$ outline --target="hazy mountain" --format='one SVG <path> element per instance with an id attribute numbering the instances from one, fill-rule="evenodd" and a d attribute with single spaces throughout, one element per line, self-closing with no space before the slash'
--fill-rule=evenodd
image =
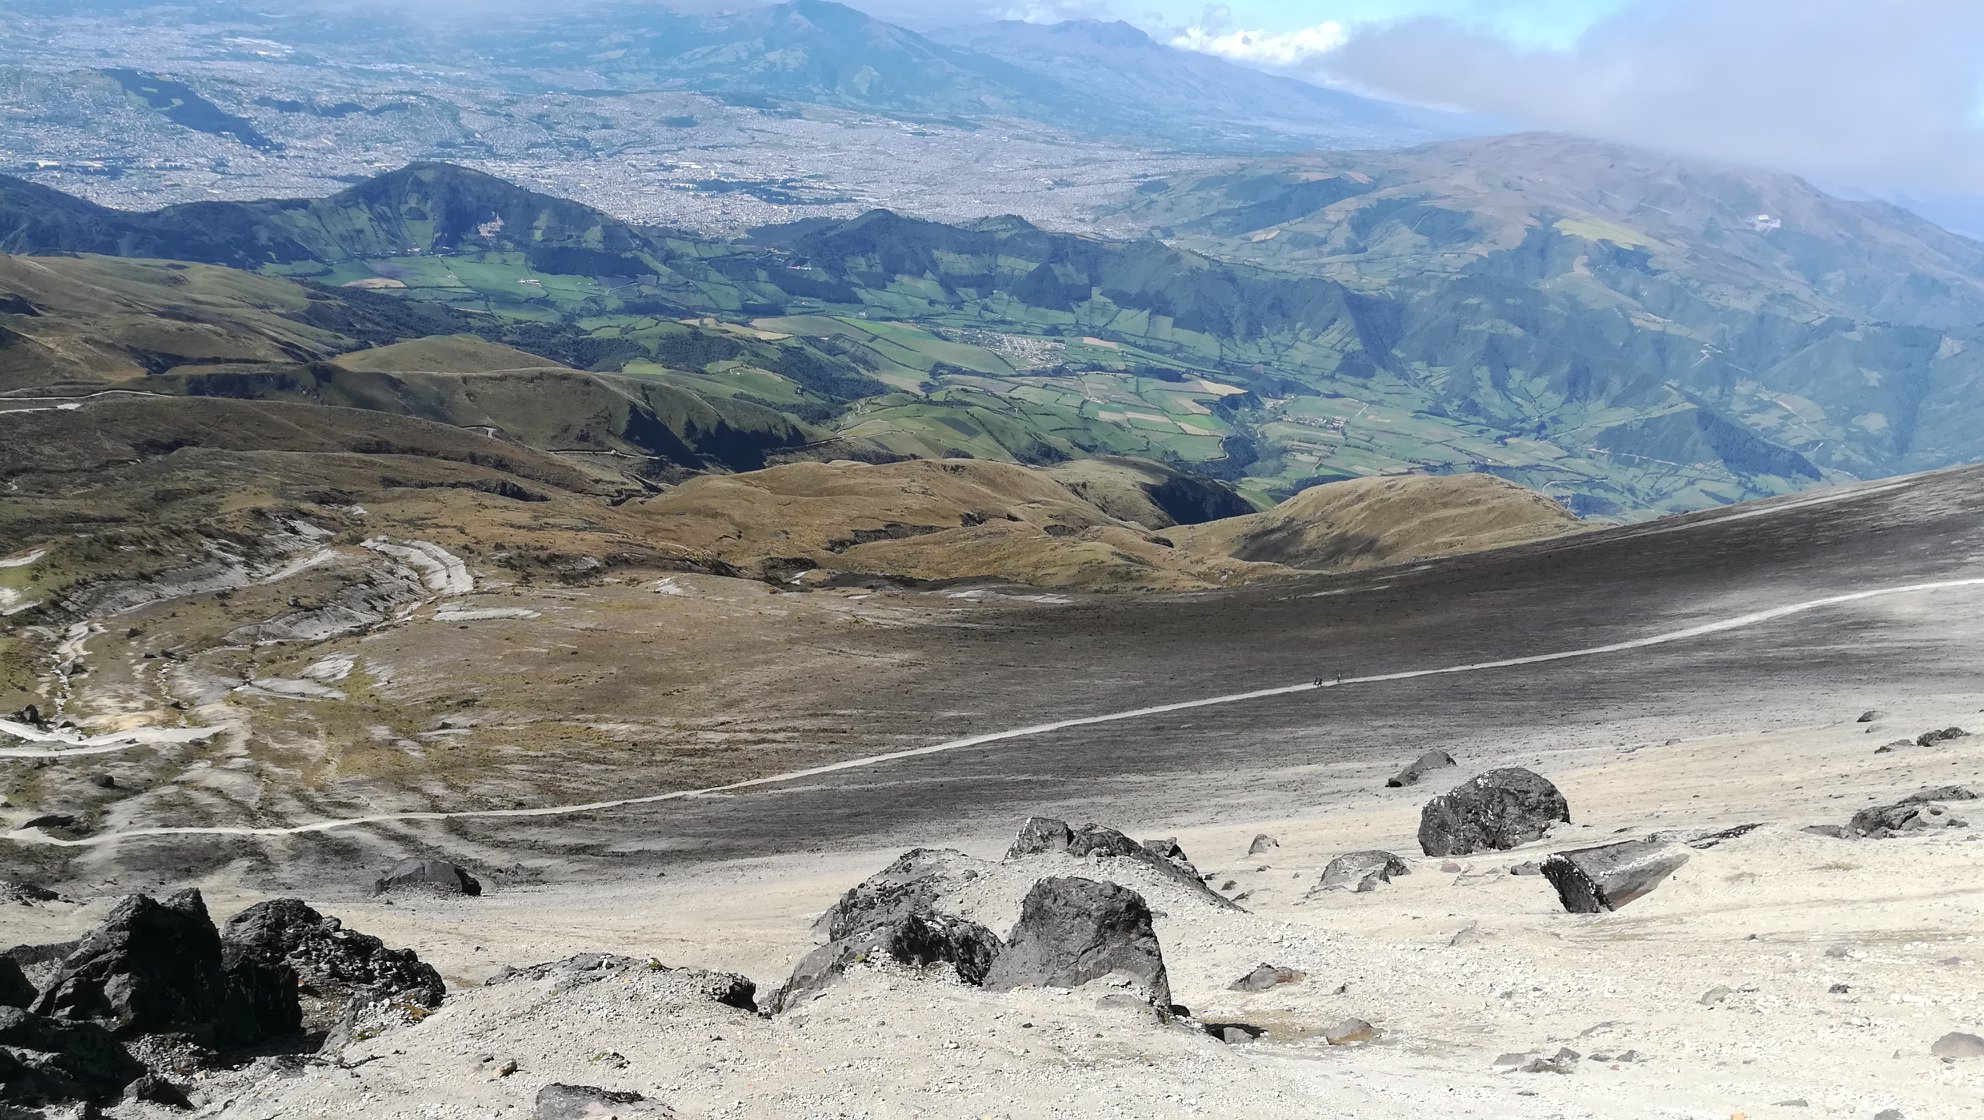
<path id="1" fill-rule="evenodd" d="M 1452 407 L 1510 425 L 1575 426 L 1596 401 L 1648 411 L 1665 395 L 1718 418 L 1700 423 L 1640 418 L 1595 432 L 1600 449 L 1687 462 L 1693 450 L 1726 439 L 1729 419 L 1798 451 L 1819 466 L 1870 474 L 1963 461 L 1980 451 L 1966 433 L 1984 354 L 1984 247 L 1888 204 L 1837 200 L 1793 176 L 1701 163 L 1559 136 L 1527 135 L 1435 145 L 1404 152 L 1356 153 L 1274 160 L 1187 182 L 1154 185 L 1122 214 L 1201 252 L 1274 270 L 1329 276 L 1364 291 L 1407 297 L 1436 324 L 1421 357 Z"/>
<path id="2" fill-rule="evenodd" d="M 959 26 L 935 33 L 934 37 L 1010 63 L 1032 75 L 1076 90 L 1094 117 L 1121 131 L 1195 140 L 1217 146 L 1272 147 L 1362 147 L 1398 145 L 1500 130 L 1485 119 L 1376 100 L 1249 68 L 1214 56 L 1171 48 L 1128 23 L 1074 20 L 1051 24 L 1005 21 Z"/>

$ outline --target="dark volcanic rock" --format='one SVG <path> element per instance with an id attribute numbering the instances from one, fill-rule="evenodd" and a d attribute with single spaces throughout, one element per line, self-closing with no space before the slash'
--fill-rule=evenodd
<path id="1" fill-rule="evenodd" d="M 1525 768 L 1502 768 L 1483 774 L 1426 803 L 1417 837 L 1426 856 L 1468 855 L 1486 849 L 1505 850 L 1542 838 L 1553 823 L 1570 821 L 1568 805 L 1554 784 Z"/>
<path id="2" fill-rule="evenodd" d="M 1021 916 L 985 980 L 985 987 L 1000 991 L 1024 986 L 1074 987 L 1113 973 L 1127 974 L 1144 998 L 1161 1007 L 1171 1003 L 1168 979 L 1148 906 L 1140 894 L 1118 885 L 1077 878 L 1049 878 L 1036 883 L 1024 900 Z"/>
<path id="3" fill-rule="evenodd" d="M 197 890 L 184 890 L 160 902 L 142 894 L 127 898 L 61 962 L 33 1005 L 37 1014 L 75 1021 L 94 1021 L 123 1037 L 157 1033 L 178 1033 L 202 1044 L 223 1047 L 249 1045 L 293 1027 L 298 1015 L 294 974 L 284 967 L 243 960 L 231 968 L 223 960 L 221 941 Z"/>
<path id="4" fill-rule="evenodd" d="M 533 1120 L 604 1120 L 609 1117 L 630 1120 L 641 1118 L 673 1118 L 675 1112 L 660 1102 L 647 1099 L 641 1093 L 612 1091 L 595 1087 L 551 1083 L 539 1091 L 534 1103 Z"/>
<path id="5" fill-rule="evenodd" d="M 0 956 L 0 1006 L 26 1008 L 32 1004 L 36 995 L 36 990 L 26 977 L 19 963 L 9 956 Z"/>
<path id="6" fill-rule="evenodd" d="M 337 1025 L 351 1005 L 389 998 L 432 1009 L 441 1003 L 445 990 L 440 974 L 409 949 L 388 949 L 379 938 L 343 928 L 338 918 L 324 916 L 298 899 L 277 899 L 258 904 L 231 919 L 222 932 L 224 959 L 231 964 L 251 959 L 268 966 L 286 966 L 294 970 L 303 1004 L 302 1028 L 309 1031 L 326 1031 Z"/>
<path id="7" fill-rule="evenodd" d="M 1401 858 L 1392 853 L 1379 850 L 1367 850 L 1349 853 L 1335 858 L 1325 868 L 1319 881 L 1310 893 L 1334 890 L 1369 891 L 1380 883 L 1389 883 L 1393 876 L 1409 874 L 1410 869 Z"/>
<path id="8" fill-rule="evenodd" d="M 1424 753 L 1385 783 L 1388 788 L 1399 788 L 1415 785 L 1429 774 L 1458 765 L 1449 753 L 1438 750 L 1431 750 Z"/>
<path id="9" fill-rule="evenodd" d="M 1542 873 L 1556 889 L 1564 908 L 1571 913 L 1595 913 L 1619 909 L 1648 893 L 1689 859 L 1688 849 L 1656 838 L 1647 838 L 1555 853 L 1542 864 Z"/>
<path id="10" fill-rule="evenodd" d="M 400 861 L 384 876 L 375 881 L 373 888 L 375 894 L 414 891 L 471 896 L 480 896 L 482 889 L 481 884 L 465 870 L 451 863 L 439 860 L 410 858 Z"/>
<path id="11" fill-rule="evenodd" d="M 1872 838 L 1888 838 L 1905 833 L 1967 827 L 1966 822 L 1954 816 L 1936 795 L 1949 793 L 1949 789 L 1926 791 L 1890 805 L 1866 808 L 1856 813 L 1849 824 L 1855 833 Z"/>
<path id="12" fill-rule="evenodd" d="M 944 886 L 943 873 L 951 863 L 970 859 L 955 850 L 917 848 L 905 853 L 880 872 L 850 889 L 815 921 L 813 932 L 831 941 L 851 937 L 869 928 L 913 915 L 932 913 Z"/>
<path id="13" fill-rule="evenodd" d="M 1925 732 L 1915 740 L 1916 745 L 1925 747 L 1952 740 L 1968 737 L 1970 733 L 1959 727 L 1952 726 L 1944 729 Z"/>
<path id="14" fill-rule="evenodd" d="M 1223 909 L 1239 909 L 1236 905 L 1206 886 L 1196 869 L 1184 859 L 1181 849 L 1175 857 L 1165 857 L 1115 829 L 1092 823 L 1075 830 L 1063 822 L 1049 818 L 1033 817 L 1026 822 L 1005 855 L 1008 862 L 1036 855 L 1062 853 L 1079 857 L 1124 858 L 1154 869 L 1203 896 L 1206 900 Z"/>
<path id="15" fill-rule="evenodd" d="M 80 823 L 75 815 L 63 813 L 49 813 L 34 817 L 22 823 L 19 827 L 23 829 L 37 828 L 44 829 L 60 829 L 71 828 Z"/>
<path id="16" fill-rule="evenodd" d="M 917 969 L 948 964 L 963 984 L 982 985 L 1002 947 L 996 935 L 982 925 L 948 915 L 921 913 L 898 917 L 815 949 L 797 964 L 791 977 L 769 1002 L 772 1011 L 783 1011 L 832 985 L 853 965 L 885 958 Z"/>
<path id="17" fill-rule="evenodd" d="M 1900 804 L 1918 804 L 1931 802 L 1970 801 L 1978 799 L 1978 795 L 1971 787 L 1956 785 L 1945 785 L 1924 790 L 1901 799 Z"/>
<path id="18" fill-rule="evenodd" d="M 0 1102 L 32 1106 L 72 1102 L 107 1104 L 121 1096 L 125 1088 L 147 1072 L 109 1032 L 96 1024 L 53 1019 L 10 1007 L 0 1008 Z"/>

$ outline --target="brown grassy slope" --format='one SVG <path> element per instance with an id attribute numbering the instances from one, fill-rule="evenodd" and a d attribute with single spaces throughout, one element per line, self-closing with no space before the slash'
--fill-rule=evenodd
<path id="1" fill-rule="evenodd" d="M 343 354 L 333 359 L 334 363 L 349 370 L 378 373 L 433 373 L 476 374 L 503 371 L 568 368 L 552 360 L 504 345 L 464 335 L 443 335 L 416 339 Z"/>
<path id="2" fill-rule="evenodd" d="M 350 348 L 354 340 L 286 317 L 310 305 L 311 292 L 292 282 L 210 266 L 94 257 L 25 257 L 0 255 L 0 392 L 48 386 L 86 387 L 114 384 L 142 377 L 146 372 L 196 362 L 279 362 L 322 356 Z"/>
<path id="3" fill-rule="evenodd" d="M 1182 551 L 1206 558 L 1225 557 L 1308 570 L 1348 570 L 1487 549 L 1575 532 L 1580 523 L 1568 510 L 1543 495 L 1489 475 L 1473 474 L 1454 476 L 1413 476 L 1358 479 L 1310 488 L 1266 512 L 1167 531 Z"/>
<path id="4" fill-rule="evenodd" d="M 774 575 L 814 568 L 851 573 L 884 573 L 925 580 L 996 578 L 1048 587 L 1104 590 L 1206 587 L 1270 570 L 1220 557 L 1187 556 L 1157 535 L 1104 512 L 1040 470 L 977 460 L 944 460 L 875 465 L 847 462 L 791 464 L 739 475 L 700 478 L 640 504 L 654 532 L 692 549 L 707 551 L 745 570 Z"/>

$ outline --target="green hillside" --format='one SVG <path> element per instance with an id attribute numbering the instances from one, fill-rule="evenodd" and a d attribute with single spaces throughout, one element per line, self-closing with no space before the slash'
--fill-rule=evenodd
<path id="1" fill-rule="evenodd" d="M 296 341 L 290 364 L 406 339 L 461 335 L 530 355 L 522 364 L 625 376 L 668 401 L 645 408 L 687 420 L 691 398 L 770 451 L 834 435 L 831 454 L 865 458 L 962 456 L 1043 464 L 1100 455 L 1138 455 L 1233 483 L 1262 504 L 1330 479 L 1401 473 L 1491 473 L 1548 493 L 1582 513 L 1626 519 L 1975 459 L 1984 451 L 1971 418 L 1984 339 L 1984 248 L 1890 208 L 1843 203 L 1788 177 L 1693 165 L 1555 137 L 1521 137 L 1251 165 L 1189 182 L 1148 184 L 1116 217 L 1151 230 L 1127 241 L 1047 231 L 1010 216 L 954 227 L 882 212 L 719 243 L 633 225 L 448 164 L 418 164 L 324 199 L 110 212 L 19 184 L 0 183 L 0 243 L 47 252 L 163 253 L 240 265 L 300 281 L 309 307 L 281 314 L 337 337 Z M 427 343 L 426 371 L 342 361 L 346 368 L 455 373 L 461 344 Z M 210 355 L 218 364 L 277 361 L 262 352 Z M 378 324 L 384 307 L 404 308 L 406 322 Z M 717 453 L 715 462 L 749 461 L 754 451 Z M 181 363 L 139 360 L 153 374 Z"/>

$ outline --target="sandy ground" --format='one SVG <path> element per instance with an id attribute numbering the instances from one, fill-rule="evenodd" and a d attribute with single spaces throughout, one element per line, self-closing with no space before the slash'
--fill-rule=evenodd
<path id="1" fill-rule="evenodd" d="M 1460 859 L 1459 874 L 1416 854 L 1417 806 L 1472 771 L 1531 758 L 1482 752 L 1419 788 L 1329 796 L 1300 819 L 1237 821 L 1185 831 L 1179 840 L 1216 885 L 1249 892 L 1246 914 L 1221 911 L 1121 869 L 1045 860 L 1038 872 L 1114 875 L 1151 895 L 1176 997 L 1204 1019 L 1254 1023 L 1270 1033 L 1242 1047 L 1097 1002 L 1097 991 L 988 993 L 897 971 L 868 970 L 791 1013 L 767 1021 L 690 997 L 671 973 L 643 974 L 560 992 L 543 983 L 472 987 L 503 967 L 607 950 L 749 975 L 768 991 L 814 942 L 807 926 L 839 893 L 898 854 L 893 848 L 729 861 L 633 881 L 497 890 L 480 899 L 373 901 L 350 889 L 313 899 L 354 926 L 417 949 L 457 987 L 442 1011 L 353 1048 L 346 1063 L 259 1082 L 227 1075 L 200 1086 L 207 1114 L 231 1117 L 527 1117 L 536 1090 L 554 1080 L 639 1090 L 689 1117 L 1351 1116 L 1364 1117 L 1863 1117 L 1894 1107 L 1911 1120 L 1984 1116 L 1984 1058 L 1944 1063 L 1928 1047 L 1949 1030 L 1984 1031 L 1984 850 L 1974 829 L 1886 841 L 1842 841 L 1796 831 L 1929 786 L 1984 779 L 1984 737 L 1875 755 L 1875 745 L 1935 727 L 1978 722 L 1984 693 L 1913 702 L 1870 728 L 1837 711 L 1804 726 L 1621 748 L 1611 727 L 1592 726 L 1593 749 L 1551 757 L 1577 823 L 1526 850 Z M 1615 915 L 1568 916 L 1542 878 L 1507 874 L 1510 865 L 1621 833 L 1753 822 L 1769 827 L 1700 853 L 1654 893 Z M 1407 854 L 1414 872 L 1373 893 L 1304 897 L 1328 858 L 1368 846 Z M 0 910 L 0 941 L 44 940 L 80 931 L 110 903 Z M 1638 1061 L 1580 1061 L 1573 1075 L 1494 1072 L 1498 1054 L 1561 1046 L 1583 1053 L 1637 1051 Z M 217 917 L 262 898 L 241 866 L 204 883 Z M 1226 985 L 1262 961 L 1306 970 L 1308 980 L 1257 994 L 1229 992 Z M 1365 1017 L 1384 1033 L 1370 1046 L 1329 1048 L 1315 1034 L 1346 1015 Z M 997 859 L 1006 834 L 933 835 L 925 840 Z M 1016 912 L 1017 894 L 979 899 L 981 917 L 1002 934 Z M 1282 842 L 1261 858 L 1243 854 L 1263 830 Z M 1984 805 L 1955 810 L 1984 826 Z"/>

